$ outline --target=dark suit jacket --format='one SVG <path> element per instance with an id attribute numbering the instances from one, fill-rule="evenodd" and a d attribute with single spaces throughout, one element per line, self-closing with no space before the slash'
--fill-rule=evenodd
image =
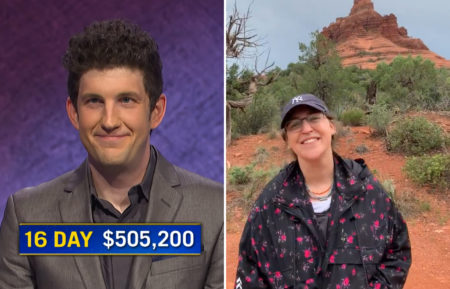
<path id="1" fill-rule="evenodd" d="M 88 191 L 87 160 L 80 167 L 53 180 L 35 187 L 24 189 L 9 197 L 0 231 L 0 289 L 17 288 L 68 288 L 105 289 L 99 256 L 18 256 L 18 223 L 33 222 L 92 222 L 91 200 Z M 223 186 L 219 184 L 170 164 L 159 152 L 150 193 L 149 206 L 146 218 L 146 222 L 200 222 L 202 226 L 202 239 L 203 251 L 200 256 L 178 256 L 155 261 L 159 258 L 148 256 L 135 256 L 130 275 L 130 288 L 223 288 Z"/>

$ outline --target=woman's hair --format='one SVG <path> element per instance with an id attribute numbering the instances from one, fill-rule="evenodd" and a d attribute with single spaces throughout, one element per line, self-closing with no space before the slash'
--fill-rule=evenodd
<path id="1" fill-rule="evenodd" d="M 163 83 L 162 74 L 162 65 L 157 44 L 149 34 L 136 25 L 123 20 L 107 20 L 109 21 L 95 22 L 85 28 L 83 32 L 75 35 L 70 39 L 68 48 L 63 58 L 63 65 L 69 72 L 67 85 L 69 96 L 76 109 L 79 89 L 79 84 L 81 76 L 90 69 L 106 69 L 120 67 L 124 67 L 140 70 L 143 74 L 143 79 L 145 90 L 150 99 L 150 110 L 152 111 L 162 92 Z"/>

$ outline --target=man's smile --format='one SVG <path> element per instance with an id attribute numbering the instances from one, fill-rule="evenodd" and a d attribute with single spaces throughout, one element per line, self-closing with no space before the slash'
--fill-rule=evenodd
<path id="1" fill-rule="evenodd" d="M 97 134 L 99 135 L 94 135 L 95 140 L 101 145 L 104 146 L 115 146 L 120 144 L 130 136 L 129 134 L 116 134 L 112 135 L 104 134 Z"/>

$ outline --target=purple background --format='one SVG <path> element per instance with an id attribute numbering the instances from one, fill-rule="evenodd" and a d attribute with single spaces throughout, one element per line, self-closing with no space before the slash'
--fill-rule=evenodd
<path id="1" fill-rule="evenodd" d="M 158 43 L 163 64 L 164 92 L 169 100 L 164 121 L 152 134 L 151 141 L 169 161 L 206 177 L 223 182 L 223 18 L 223 1 L 206 1 L 202 0 L 176 1 L 169 0 L 115 1 L 106 0 L 102 1 L 82 0 L 75 1 L 43 0 L 1 0 L 0 5 L 0 206 L 0 219 L 2 216 L 7 197 L 23 187 L 36 185 L 77 167 L 86 158 L 86 152 L 79 139 L 77 131 L 71 126 L 65 111 L 67 73 L 62 66 L 61 60 L 71 35 L 82 31 L 83 27 L 94 21 L 115 18 L 127 19 L 141 26 L 153 36 Z"/>

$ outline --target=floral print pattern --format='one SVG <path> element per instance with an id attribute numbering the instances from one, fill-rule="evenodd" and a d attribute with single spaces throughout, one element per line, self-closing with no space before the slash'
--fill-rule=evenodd
<path id="1" fill-rule="evenodd" d="M 361 159 L 353 161 L 341 158 L 335 153 L 335 186 L 328 218 L 328 225 L 325 239 L 319 232 L 313 210 L 305 189 L 304 179 L 297 162 L 293 162 L 286 167 L 266 186 L 250 212 L 241 240 L 236 285 L 236 289 L 258 288 L 347 289 L 371 288 L 382 289 L 403 287 L 411 262 L 411 249 L 406 224 L 393 203 Z"/>

